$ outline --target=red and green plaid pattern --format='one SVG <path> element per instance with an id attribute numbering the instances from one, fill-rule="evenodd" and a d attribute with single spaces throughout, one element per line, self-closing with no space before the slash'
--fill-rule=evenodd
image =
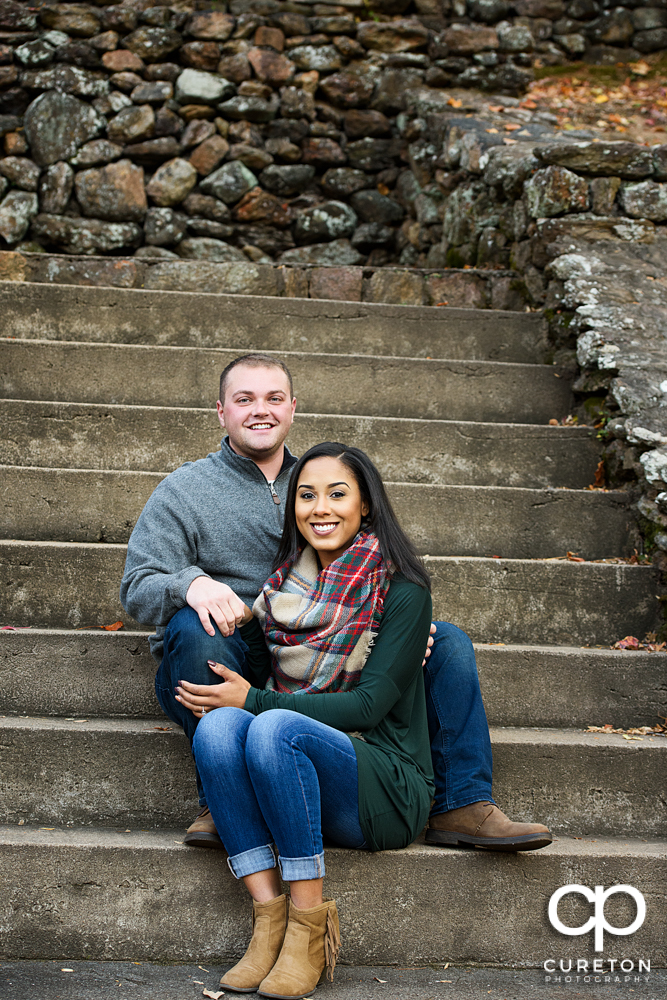
<path id="1" fill-rule="evenodd" d="M 389 579 L 376 535 L 361 531 L 347 550 L 326 569 L 320 570 L 314 550 L 308 545 L 294 564 L 285 563 L 268 580 L 254 608 L 263 627 L 273 663 L 273 675 L 267 686 L 274 690 L 307 693 L 350 690 L 356 684 L 378 627 Z"/>

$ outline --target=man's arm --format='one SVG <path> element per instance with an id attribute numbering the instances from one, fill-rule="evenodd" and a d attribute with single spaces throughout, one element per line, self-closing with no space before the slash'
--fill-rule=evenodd
<path id="1" fill-rule="evenodd" d="M 146 624 L 166 625 L 176 612 L 188 604 L 195 610 L 208 634 L 214 635 L 211 616 L 225 636 L 230 634 L 244 613 L 244 605 L 229 586 L 214 580 L 197 564 L 196 526 L 189 516 L 191 512 L 182 508 L 184 498 L 173 492 L 168 481 L 164 481 L 150 497 L 139 518 L 129 541 L 124 575 L 119 596 L 125 610 L 137 620 Z"/>

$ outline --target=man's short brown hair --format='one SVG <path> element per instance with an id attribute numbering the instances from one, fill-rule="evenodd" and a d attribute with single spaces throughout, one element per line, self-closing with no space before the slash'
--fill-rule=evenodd
<path id="1" fill-rule="evenodd" d="M 230 374 L 233 369 L 240 365 L 253 368 L 276 368 L 281 370 L 287 377 L 289 384 L 290 399 L 293 397 L 293 381 L 291 373 L 285 364 L 276 357 L 267 354 L 259 353 L 251 353 L 239 357 L 235 359 L 226 366 L 222 372 L 220 377 L 219 400 L 224 406 L 224 398 L 228 379 Z"/>

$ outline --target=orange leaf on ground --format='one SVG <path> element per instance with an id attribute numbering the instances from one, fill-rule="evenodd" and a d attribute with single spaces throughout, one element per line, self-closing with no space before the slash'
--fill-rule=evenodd
<path id="1" fill-rule="evenodd" d="M 447 104 L 454 108 L 458 108 L 462 107 L 463 102 L 459 99 L 453 98 L 448 98 Z"/>
<path id="2" fill-rule="evenodd" d="M 566 556 L 567 554 L 567 560 L 570 561 L 581 563 L 585 562 L 585 559 L 576 555 L 575 552 L 567 551 Z"/>
<path id="3" fill-rule="evenodd" d="M 108 625 L 97 625 L 83 626 L 74 630 L 100 629 L 107 631 L 116 631 L 120 630 L 123 626 L 123 621 L 118 621 Z"/>
<path id="4" fill-rule="evenodd" d="M 605 484 L 605 476 L 604 461 L 602 460 L 597 464 L 593 486 L 595 488 L 604 488 Z"/>

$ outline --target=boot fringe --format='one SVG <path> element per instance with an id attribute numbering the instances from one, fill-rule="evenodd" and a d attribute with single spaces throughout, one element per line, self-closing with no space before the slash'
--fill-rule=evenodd
<path id="1" fill-rule="evenodd" d="M 332 909 L 329 908 L 327 914 L 327 925 L 324 943 L 327 977 L 333 983 L 333 975 L 341 945 L 341 941 L 337 924 L 334 920 L 332 914 Z"/>

